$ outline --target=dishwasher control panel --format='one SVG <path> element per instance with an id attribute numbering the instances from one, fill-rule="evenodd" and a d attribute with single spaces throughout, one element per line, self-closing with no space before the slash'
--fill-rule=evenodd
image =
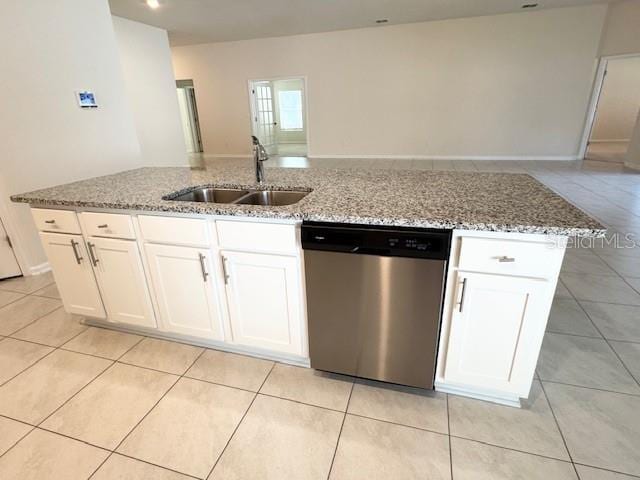
<path id="1" fill-rule="evenodd" d="M 324 223 L 318 222 L 304 222 L 302 226 L 302 243 L 303 249 L 386 256 L 397 256 L 438 259 L 447 259 L 449 255 L 451 230 L 418 229 L 414 228 Z"/>

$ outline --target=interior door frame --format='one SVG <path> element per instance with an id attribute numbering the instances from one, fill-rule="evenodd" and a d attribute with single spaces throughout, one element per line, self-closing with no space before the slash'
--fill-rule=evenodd
<path id="1" fill-rule="evenodd" d="M 253 83 L 258 82 L 269 82 L 285 80 L 295 80 L 300 79 L 303 83 L 304 120 L 305 124 L 306 141 L 307 149 L 307 157 L 311 157 L 310 129 L 309 124 L 308 91 L 308 81 L 306 75 L 286 75 L 288 76 L 264 77 L 249 79 L 247 81 L 248 91 L 247 89 L 249 108 L 249 129 L 252 135 L 254 135 L 254 125 L 255 111 L 253 99 L 252 97 Z M 274 116 L 275 114 L 275 105 L 274 107 Z"/>
<path id="2" fill-rule="evenodd" d="M 625 54 L 605 56 L 599 57 L 593 83 L 592 91 L 589 103 L 578 153 L 578 160 L 584 160 L 587 152 L 589 142 L 596 119 L 597 110 L 603 87 L 606 75 L 608 63 L 610 60 L 626 58 L 639 57 L 640 53 L 632 53 L 630 54 Z"/>
<path id="3" fill-rule="evenodd" d="M 50 270 L 48 261 L 38 265 L 29 265 L 26 254 L 22 246 L 18 229 L 16 226 L 18 222 L 9 207 L 8 202 L 9 195 L 5 190 L 3 185 L 2 178 L 0 178 L 0 215 L 7 235 L 11 242 L 14 255 L 22 272 L 23 276 L 44 273 Z"/>

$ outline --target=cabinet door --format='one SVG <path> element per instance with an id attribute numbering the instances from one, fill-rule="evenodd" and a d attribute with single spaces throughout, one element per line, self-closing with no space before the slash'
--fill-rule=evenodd
<path id="1" fill-rule="evenodd" d="M 234 343 L 292 354 L 301 355 L 303 351 L 301 334 L 303 317 L 301 313 L 301 282 L 297 257 L 233 252 L 222 252 L 226 276 L 226 288 L 232 333 Z"/>
<path id="2" fill-rule="evenodd" d="M 90 237 L 87 241 L 89 259 L 93 263 L 95 272 L 107 312 L 109 321 L 146 327 L 155 328 L 156 323 L 149 292 L 140 255 L 135 241 Z"/>
<path id="3" fill-rule="evenodd" d="M 195 248 L 150 244 L 146 244 L 145 249 L 162 326 L 165 331 L 218 340 L 222 339 L 221 315 L 215 289 L 215 278 L 209 250 Z"/>
<path id="4" fill-rule="evenodd" d="M 71 313 L 104 319 L 106 315 L 98 288 L 84 242 L 80 235 L 52 233 L 40 233 L 42 243 L 52 269 L 57 286 L 66 311 Z"/>
<path id="5" fill-rule="evenodd" d="M 540 280 L 487 274 L 458 272 L 456 300 L 451 318 L 451 326 L 446 355 L 445 381 L 490 390 L 507 392 L 524 396 L 528 395 L 546 322 L 545 299 L 546 281 Z"/>

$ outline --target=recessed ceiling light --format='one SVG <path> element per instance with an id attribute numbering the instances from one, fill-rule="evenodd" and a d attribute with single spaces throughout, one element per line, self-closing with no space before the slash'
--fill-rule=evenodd
<path id="1" fill-rule="evenodd" d="M 379 19 L 375 21 L 375 23 L 380 24 L 387 23 L 388 21 L 388 19 Z"/>
<path id="2" fill-rule="evenodd" d="M 156 9 L 159 8 L 160 5 L 158 0 L 146 0 L 146 5 L 152 9 Z"/>
<path id="3" fill-rule="evenodd" d="M 540 4 L 536 3 L 532 3 L 528 4 L 523 4 L 521 8 L 526 9 L 534 8 L 538 6 Z"/>

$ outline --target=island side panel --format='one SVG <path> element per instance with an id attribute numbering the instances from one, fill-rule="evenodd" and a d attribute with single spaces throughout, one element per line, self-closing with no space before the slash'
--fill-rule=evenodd
<path id="1" fill-rule="evenodd" d="M 437 390 L 515 406 L 520 406 L 520 398 L 528 397 L 567 243 L 567 237 L 539 235 L 454 230 L 444 298 L 435 383 Z M 480 361 L 471 367 L 469 363 L 477 360 L 476 354 L 482 354 Z"/>

